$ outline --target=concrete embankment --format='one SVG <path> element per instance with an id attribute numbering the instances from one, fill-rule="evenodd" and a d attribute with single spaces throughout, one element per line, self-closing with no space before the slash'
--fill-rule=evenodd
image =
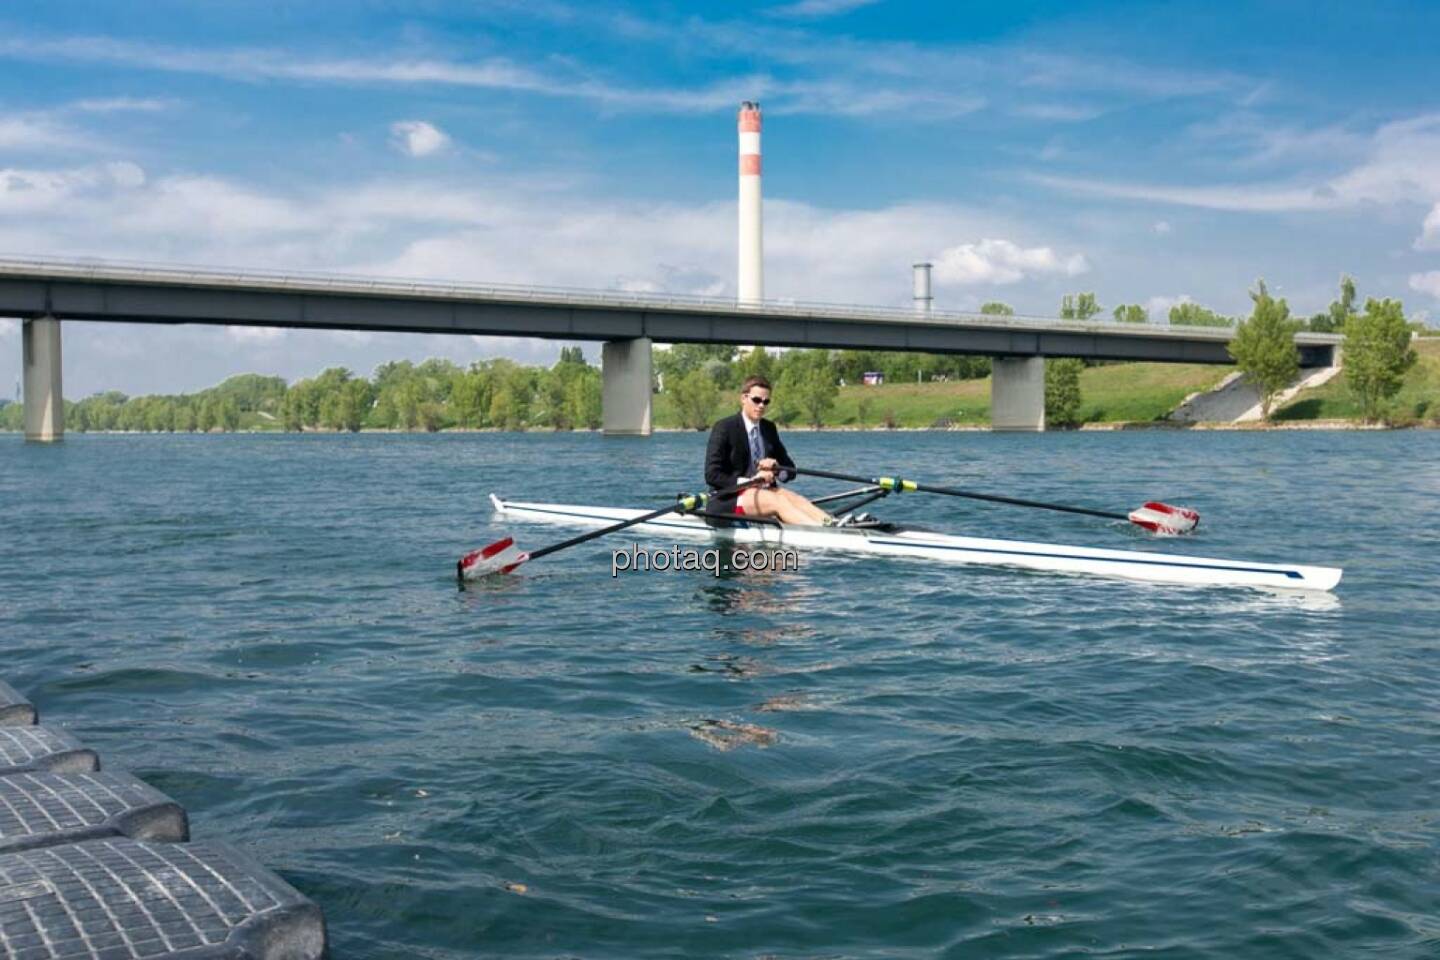
<path id="1" fill-rule="evenodd" d="M 1243 423 L 1260 421 L 1262 417 L 1261 397 L 1255 385 L 1243 374 L 1237 372 L 1229 375 L 1211 390 L 1190 395 L 1168 416 L 1168 420 L 1179 423 Z M 1321 386 L 1340 372 L 1340 366 L 1302 368 L 1295 380 L 1273 399 L 1272 409 L 1280 407 L 1303 390 Z"/>

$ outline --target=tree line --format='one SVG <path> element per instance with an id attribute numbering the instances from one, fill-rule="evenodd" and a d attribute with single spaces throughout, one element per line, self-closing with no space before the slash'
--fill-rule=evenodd
<path id="1" fill-rule="evenodd" d="M 340 366 L 289 386 L 283 378 L 248 374 L 232 377 L 215 387 L 192 394 L 129 397 L 114 390 L 65 404 L 66 429 L 80 431 L 200 432 L 254 429 L 357 431 L 362 429 L 437 430 L 454 428 L 518 430 L 535 427 L 565 430 L 599 428 L 601 421 L 601 371 L 587 364 L 580 347 L 565 347 L 558 362 L 549 368 L 525 366 L 504 358 L 481 361 L 464 368 L 446 359 L 384 363 L 368 379 Z M 0 429 L 23 429 L 23 411 L 19 403 L 0 408 Z"/>

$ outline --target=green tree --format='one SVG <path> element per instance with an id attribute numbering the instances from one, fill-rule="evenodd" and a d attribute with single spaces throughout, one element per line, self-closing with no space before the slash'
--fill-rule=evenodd
<path id="1" fill-rule="evenodd" d="M 1240 324 L 1228 348 L 1237 366 L 1249 379 L 1260 395 L 1263 418 L 1268 422 L 1274 398 L 1298 375 L 1299 354 L 1293 339 L 1303 324 L 1290 318 L 1288 305 L 1285 300 L 1272 298 L 1262 279 L 1251 295 L 1254 305 L 1251 317 Z"/>
<path id="2" fill-rule="evenodd" d="M 1234 321 L 1230 318 L 1219 315 L 1195 303 L 1186 301 L 1172 306 L 1168 315 L 1169 322 L 1172 326 L 1181 325 L 1215 327 L 1228 327 L 1234 325 Z"/>
<path id="3" fill-rule="evenodd" d="M 301 380 L 289 388 L 285 396 L 281 410 L 282 428 L 287 431 L 300 432 L 304 429 L 304 411 L 305 405 L 302 395 L 308 387 L 308 381 Z M 204 425 L 203 403 L 201 411 L 197 413 L 197 428 L 203 431 L 208 428 Z"/>
<path id="4" fill-rule="evenodd" d="M 1147 323 L 1149 319 L 1148 311 L 1142 306 L 1138 304 L 1118 305 L 1113 312 L 1114 319 L 1119 322 L 1128 323 Z"/>
<path id="5" fill-rule="evenodd" d="M 543 371 L 537 380 L 535 397 L 537 409 L 533 411 L 535 422 L 546 424 L 558 430 L 569 430 L 573 429 L 568 400 L 568 376 L 564 368 L 572 364 L 557 364 L 555 368 L 549 371 Z"/>
<path id="6" fill-rule="evenodd" d="M 983 304 L 980 308 L 979 312 L 984 315 L 1009 316 L 1013 316 L 1015 311 L 1011 306 L 1002 302 L 995 301 L 991 301 Z"/>
<path id="7" fill-rule="evenodd" d="M 771 381 L 776 377 L 776 364 L 774 355 L 770 353 L 762 346 L 755 346 L 752 350 L 748 351 L 738 358 L 736 362 L 736 373 L 735 378 L 737 386 L 750 376 L 760 376 Z"/>
<path id="8" fill-rule="evenodd" d="M 216 412 L 216 424 L 223 432 L 233 432 L 239 429 L 240 421 L 238 409 L 233 401 L 227 398 L 218 402 Z"/>
<path id="9" fill-rule="evenodd" d="M 723 344 L 702 344 L 679 343 L 669 345 L 668 349 L 654 351 L 654 361 L 656 369 L 662 376 L 666 384 L 704 366 L 707 361 L 716 360 L 729 364 L 735 359 L 736 349 L 733 345 Z"/>
<path id="10" fill-rule="evenodd" d="M 458 425 L 465 428 L 477 429 L 487 425 L 490 400 L 490 376 L 486 370 L 473 366 L 469 371 L 456 375 L 450 391 L 450 403 L 452 415 Z"/>
<path id="11" fill-rule="evenodd" d="M 574 424 L 591 430 L 598 429 L 602 424 L 602 380 L 599 370 L 586 366 L 585 371 L 570 382 L 568 399 L 571 419 Z"/>
<path id="12" fill-rule="evenodd" d="M 1309 329 L 1316 332 L 1343 332 L 1348 321 L 1356 315 L 1355 305 L 1357 296 L 1355 280 L 1347 275 L 1343 275 L 1340 282 L 1340 297 L 1331 303 L 1325 312 L 1318 313 L 1310 318 Z"/>
<path id="13" fill-rule="evenodd" d="M 782 396 L 781 404 L 788 410 L 799 410 L 811 426 L 819 429 L 832 408 L 839 392 L 837 380 L 828 349 L 791 351 L 793 357 L 782 375 L 778 389 Z"/>
<path id="14" fill-rule="evenodd" d="M 1082 361 L 1076 358 L 1047 359 L 1045 369 L 1045 412 L 1047 424 L 1060 427 L 1072 427 L 1078 425 L 1080 408 L 1082 400 L 1079 377 L 1084 365 Z"/>
<path id="15" fill-rule="evenodd" d="M 1093 293 L 1087 292 L 1072 295 L 1068 294 L 1063 297 L 1060 313 L 1061 319 L 1086 320 L 1099 314 L 1102 310 Z"/>
<path id="16" fill-rule="evenodd" d="M 514 430 L 519 428 L 521 422 L 516 413 L 516 404 L 514 396 L 508 386 L 502 386 L 492 394 L 488 416 L 491 424 L 500 430 Z"/>
<path id="17" fill-rule="evenodd" d="M 701 369 L 694 369 L 673 381 L 668 389 L 678 417 L 683 426 L 697 430 L 703 430 L 708 428 L 720 395 L 714 380 Z"/>
<path id="18" fill-rule="evenodd" d="M 210 432 L 217 426 L 214 400 L 207 397 L 201 400 L 197 413 L 197 431 L 204 433 Z M 117 417 L 117 424 L 121 418 Z"/>
<path id="19" fill-rule="evenodd" d="M 1393 299 L 1377 300 L 1369 297 L 1363 314 L 1352 314 L 1344 324 L 1343 364 L 1348 387 L 1360 405 L 1365 419 L 1370 422 L 1379 419 L 1384 403 L 1400 391 L 1406 372 L 1417 362 L 1417 355 L 1411 344 L 1411 332 L 1406 321 L 1401 302 Z"/>
<path id="20" fill-rule="evenodd" d="M 359 432 L 365 421 L 373 405 L 374 399 L 373 386 L 363 378 L 357 378 L 349 381 L 340 388 L 336 428 L 352 432 Z"/>

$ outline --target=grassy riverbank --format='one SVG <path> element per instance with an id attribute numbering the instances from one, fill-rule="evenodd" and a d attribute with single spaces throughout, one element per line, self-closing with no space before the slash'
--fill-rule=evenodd
<path id="1" fill-rule="evenodd" d="M 1429 338 L 1413 342 L 1419 359 L 1408 373 L 1400 391 L 1391 402 L 1391 418 L 1397 422 L 1440 420 L 1440 338 Z M 1303 391 L 1275 413 L 1274 418 L 1279 421 L 1324 420 L 1336 419 L 1357 420 L 1361 417 L 1360 408 L 1349 392 L 1343 373 L 1316 389 Z"/>
<path id="2" fill-rule="evenodd" d="M 890 383 L 875 387 L 852 385 L 843 387 L 824 426 L 843 428 L 921 428 L 952 426 L 988 427 L 990 415 L 990 378 L 952 382 L 930 383 Z M 1204 365 L 1134 363 L 1089 367 L 1081 373 L 1082 422 L 1154 421 L 1163 418 L 1190 393 L 1211 388 L 1230 372 L 1232 368 Z M 678 428 L 681 423 L 667 394 L 655 396 L 654 423 L 658 428 Z M 734 397 L 721 394 L 715 405 L 712 419 L 732 413 L 737 407 Z M 793 425 L 805 425 L 803 416 L 792 418 Z"/>

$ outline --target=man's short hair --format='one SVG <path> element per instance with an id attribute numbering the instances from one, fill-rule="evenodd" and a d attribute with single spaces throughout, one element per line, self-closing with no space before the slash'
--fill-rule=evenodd
<path id="1" fill-rule="evenodd" d="M 773 389 L 770 383 L 765 377 L 757 375 L 753 375 L 745 379 L 741 389 L 741 393 L 747 393 L 753 387 L 757 386 L 769 390 Z"/>

